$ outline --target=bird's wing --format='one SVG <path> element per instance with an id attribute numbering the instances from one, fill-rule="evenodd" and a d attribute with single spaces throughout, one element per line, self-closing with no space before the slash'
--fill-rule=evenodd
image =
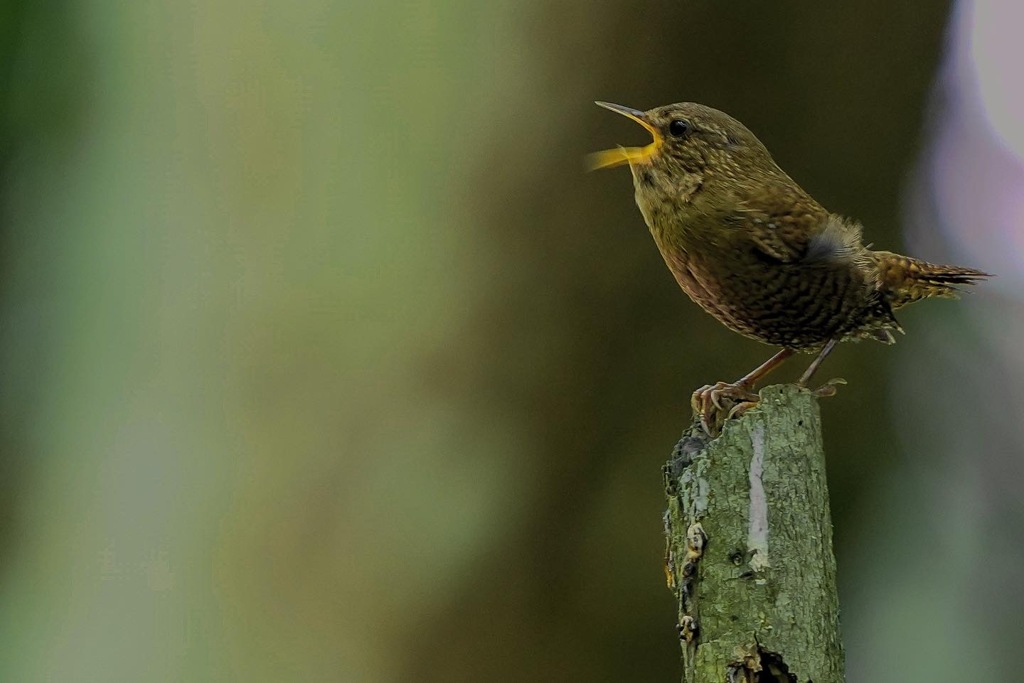
<path id="1" fill-rule="evenodd" d="M 769 258 L 782 263 L 824 263 L 848 260 L 857 256 L 862 249 L 860 224 L 829 213 L 792 183 L 774 183 L 764 187 L 756 196 L 736 202 L 726 221 L 743 230 L 756 249 Z"/>

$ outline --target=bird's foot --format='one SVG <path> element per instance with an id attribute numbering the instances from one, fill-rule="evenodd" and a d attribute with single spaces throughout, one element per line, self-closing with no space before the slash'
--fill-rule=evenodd
<path id="1" fill-rule="evenodd" d="M 838 385 L 847 385 L 847 380 L 840 378 L 833 378 L 817 388 L 811 391 L 812 395 L 818 398 L 824 398 L 836 395 Z"/>
<path id="2" fill-rule="evenodd" d="M 713 385 L 707 385 L 696 391 L 691 398 L 691 405 L 696 416 L 699 417 L 701 426 L 707 434 L 713 437 L 720 434 L 725 423 L 730 419 L 738 417 L 758 404 L 760 397 L 752 391 L 752 385 L 744 382 L 730 383 L 718 382 Z"/>

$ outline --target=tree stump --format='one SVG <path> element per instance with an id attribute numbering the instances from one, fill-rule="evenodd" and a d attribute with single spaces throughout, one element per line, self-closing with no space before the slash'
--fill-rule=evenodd
<path id="1" fill-rule="evenodd" d="M 840 683 L 844 678 L 830 512 L 819 410 L 811 393 L 790 384 L 763 388 L 760 405 L 726 424 L 721 436 L 711 440 L 696 424 L 683 436 L 664 471 L 668 506 L 665 516 L 667 543 L 666 571 L 669 585 L 678 599 L 679 633 L 683 651 L 684 683 L 745 683 L 779 681 L 790 683 Z"/>

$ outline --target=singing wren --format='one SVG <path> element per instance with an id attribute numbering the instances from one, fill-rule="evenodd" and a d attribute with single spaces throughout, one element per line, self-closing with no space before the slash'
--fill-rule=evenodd
<path id="1" fill-rule="evenodd" d="M 590 155 L 592 169 L 628 165 L 632 173 L 637 203 L 660 252 L 680 287 L 693 301 L 733 331 L 781 349 L 773 357 L 737 381 L 706 386 L 694 393 L 692 405 L 708 433 L 718 433 L 724 421 L 745 411 L 760 400 L 753 388 L 767 373 L 795 352 L 818 353 L 798 383 L 804 387 L 837 342 L 866 339 L 893 344 L 895 331 L 903 332 L 893 311 L 918 300 L 933 297 L 956 298 L 959 286 L 973 284 L 988 274 L 969 268 L 934 264 L 886 251 L 874 251 L 863 243 L 861 223 L 826 210 L 781 169 L 758 138 L 739 121 L 722 112 L 697 103 L 678 103 L 643 111 L 604 102 L 596 103 L 641 124 L 654 138 L 650 144 L 637 148 L 620 147 Z M 840 379 L 815 390 L 820 395 L 831 395 Z"/>

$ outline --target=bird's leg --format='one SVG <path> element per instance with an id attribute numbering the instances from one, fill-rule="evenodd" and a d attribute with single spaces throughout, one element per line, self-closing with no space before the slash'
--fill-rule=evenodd
<path id="1" fill-rule="evenodd" d="M 831 353 L 838 341 L 837 339 L 831 339 L 823 348 L 798 381 L 798 386 L 805 387 L 826 357 Z M 836 392 L 836 385 L 842 384 L 846 384 L 846 380 L 839 378 L 834 378 L 812 392 L 817 398 L 834 396 Z"/>
<path id="2" fill-rule="evenodd" d="M 773 369 L 795 353 L 794 349 L 784 348 L 768 360 L 740 379 L 733 383 L 718 382 L 713 385 L 704 386 L 692 395 L 691 404 L 695 414 L 699 416 L 703 428 L 709 435 L 714 436 L 720 433 L 725 421 L 738 416 L 758 403 L 760 398 L 753 390 L 754 386 Z"/>

